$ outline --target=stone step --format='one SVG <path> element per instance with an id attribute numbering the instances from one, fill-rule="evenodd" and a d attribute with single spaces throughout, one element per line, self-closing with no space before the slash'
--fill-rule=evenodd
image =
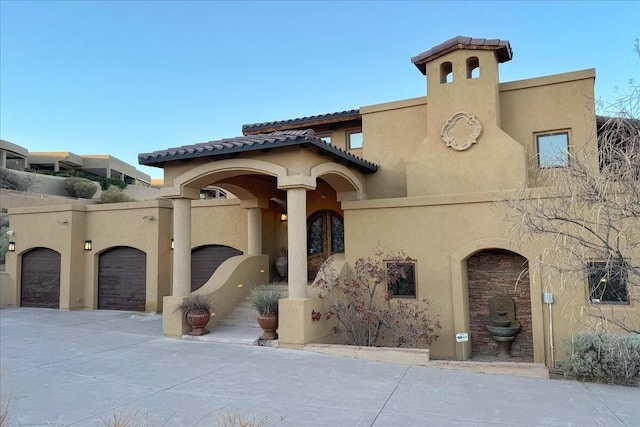
<path id="1" fill-rule="evenodd" d="M 224 318 L 218 321 L 218 325 L 230 327 L 259 327 L 257 323 L 257 313 L 253 308 L 248 297 L 242 301 Z M 279 282 L 281 283 L 264 285 L 277 290 L 283 293 L 283 299 L 288 296 L 288 283 Z"/>

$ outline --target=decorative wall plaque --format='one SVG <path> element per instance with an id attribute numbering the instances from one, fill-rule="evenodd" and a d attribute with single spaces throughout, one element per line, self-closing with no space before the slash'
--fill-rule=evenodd
<path id="1" fill-rule="evenodd" d="M 447 146 L 459 151 L 463 151 L 469 148 L 473 144 L 477 143 L 477 138 L 481 135 L 482 128 L 479 122 L 472 116 L 465 112 L 458 112 L 451 117 L 442 128 L 441 134 L 442 138 L 447 144 Z"/>

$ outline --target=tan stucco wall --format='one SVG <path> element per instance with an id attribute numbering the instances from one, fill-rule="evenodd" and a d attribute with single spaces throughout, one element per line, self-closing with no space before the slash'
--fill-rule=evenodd
<path id="1" fill-rule="evenodd" d="M 543 292 L 554 293 L 553 326 L 555 361 L 563 358 L 564 341 L 575 332 L 586 330 L 598 324 L 614 332 L 620 331 L 612 325 L 607 325 L 588 315 L 600 309 L 624 313 L 633 324 L 640 323 L 640 308 L 635 300 L 626 306 L 594 305 L 587 301 L 588 287 L 586 277 L 564 283 L 540 262 L 541 253 L 549 241 L 537 240 L 518 242 L 505 219 L 504 206 L 493 201 L 506 193 L 495 193 L 407 198 L 390 200 L 373 200 L 344 203 L 346 259 L 351 266 L 357 258 L 371 256 L 378 243 L 383 251 L 394 252 L 403 251 L 407 255 L 417 260 L 417 301 L 426 298 L 431 302 L 429 312 L 439 315 L 443 327 L 438 341 L 430 347 L 435 358 L 461 356 L 461 349 L 454 339 L 457 332 L 468 332 L 468 297 L 466 289 L 466 259 L 482 249 L 499 248 L 514 251 L 529 259 L 534 350 L 534 361 L 547 363 L 550 359 L 548 307 L 542 303 Z"/>
<path id="2" fill-rule="evenodd" d="M 537 162 L 535 134 L 548 131 L 568 130 L 572 154 L 584 159 L 598 160 L 594 154 L 597 147 L 595 121 L 594 89 L 595 77 L 595 69 L 574 72 L 500 84 L 501 121 L 503 130 L 525 146 L 530 181 L 529 186 L 539 186 L 544 184 L 544 175 L 541 181 L 537 179 L 539 170 Z"/>

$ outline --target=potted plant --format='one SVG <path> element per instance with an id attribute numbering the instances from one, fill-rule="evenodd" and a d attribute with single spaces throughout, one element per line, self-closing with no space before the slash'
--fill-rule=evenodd
<path id="1" fill-rule="evenodd" d="M 267 286 L 252 288 L 249 299 L 252 306 L 258 313 L 258 322 L 263 330 L 263 335 L 258 339 L 267 340 L 274 340 L 278 338 L 276 331 L 278 327 L 278 308 L 279 300 L 284 296 L 278 289 L 271 289 Z"/>
<path id="2" fill-rule="evenodd" d="M 279 255 L 275 260 L 275 264 L 276 270 L 281 279 L 286 279 L 287 277 L 288 269 L 288 265 L 287 248 L 283 246 L 280 248 Z"/>
<path id="3" fill-rule="evenodd" d="M 191 295 L 175 308 L 175 312 L 180 314 L 192 328 L 188 335 L 199 336 L 210 332 L 205 328 L 212 315 L 213 305 L 207 298 L 205 295 Z"/>

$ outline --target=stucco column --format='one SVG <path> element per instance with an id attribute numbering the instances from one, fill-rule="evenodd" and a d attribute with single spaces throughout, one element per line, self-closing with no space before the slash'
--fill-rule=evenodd
<path id="1" fill-rule="evenodd" d="M 258 255 L 262 253 L 262 209 L 258 207 L 247 209 L 248 230 L 248 255 Z"/>
<path id="2" fill-rule="evenodd" d="M 173 221 L 174 239 L 173 262 L 173 283 L 172 296 L 188 296 L 191 292 L 191 200 L 187 198 L 178 198 L 173 200 Z"/>
<path id="3" fill-rule="evenodd" d="M 302 188 L 289 188 L 287 192 L 288 238 L 288 282 L 289 298 L 294 299 L 303 299 L 307 298 L 307 253 L 306 218 L 306 189 Z"/>
<path id="4" fill-rule="evenodd" d="M 0 167 L 5 168 L 7 167 L 7 155 L 6 151 L 2 150 L 1 152 L 0 150 Z"/>

